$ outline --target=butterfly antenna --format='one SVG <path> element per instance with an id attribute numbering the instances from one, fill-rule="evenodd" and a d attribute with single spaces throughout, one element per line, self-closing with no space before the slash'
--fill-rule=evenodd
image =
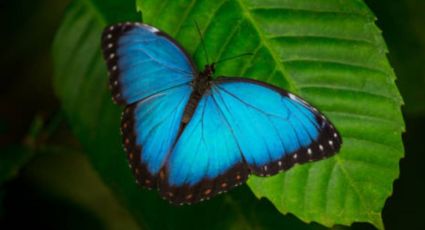
<path id="1" fill-rule="evenodd" d="M 207 64 L 209 64 L 210 63 L 209 58 L 209 57 L 205 44 L 201 31 L 197 22 L 194 19 L 194 23 L 195 25 L 200 38 L 202 47 L 203 47 L 204 52 L 206 56 Z"/>
<path id="2" fill-rule="evenodd" d="M 238 58 L 240 57 L 253 55 L 255 53 L 248 52 L 250 53 L 245 53 L 238 55 L 225 58 L 219 60 L 213 63 L 216 64 L 220 63 L 226 61 L 227 61 Z"/>

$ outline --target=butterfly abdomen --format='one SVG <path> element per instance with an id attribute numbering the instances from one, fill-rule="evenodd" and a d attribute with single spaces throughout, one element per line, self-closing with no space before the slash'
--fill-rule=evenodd
<path id="1" fill-rule="evenodd" d="M 202 94 L 195 90 L 196 91 L 193 91 L 188 102 L 188 103 L 185 108 L 182 121 L 182 124 L 185 125 L 189 122 L 202 96 Z"/>
<path id="2" fill-rule="evenodd" d="M 211 75 L 213 72 L 210 67 L 207 66 L 205 70 L 201 73 L 200 73 L 196 79 L 194 79 L 192 83 L 193 91 L 191 94 L 190 98 L 186 107 L 185 108 L 182 121 L 183 127 L 189 122 L 199 102 L 204 94 L 210 87 L 210 81 Z"/>

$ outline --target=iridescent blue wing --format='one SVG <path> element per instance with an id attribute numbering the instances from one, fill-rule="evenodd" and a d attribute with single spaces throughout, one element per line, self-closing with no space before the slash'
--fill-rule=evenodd
<path id="1" fill-rule="evenodd" d="M 184 109 L 188 101 L 192 87 L 184 85 L 155 94 L 129 106 L 125 110 L 122 117 L 121 129 L 123 134 L 125 149 L 128 155 L 129 162 L 138 183 L 148 188 L 157 188 L 157 177 L 176 139 L 182 119 Z"/>
<path id="2" fill-rule="evenodd" d="M 259 176 L 266 176 L 275 174 L 280 171 L 288 169 L 296 163 L 303 163 L 322 159 L 330 156 L 338 152 L 342 141 L 339 134 L 329 120 L 315 108 L 300 98 L 281 89 L 265 83 L 246 79 L 223 78 L 212 86 L 212 93 L 218 102 L 220 109 L 231 126 L 232 130 L 239 145 L 244 158 L 249 167 L 250 171 Z"/>
<path id="3" fill-rule="evenodd" d="M 169 158 L 165 168 L 165 173 L 166 177 L 160 181 L 160 190 L 162 196 L 173 203 L 191 203 L 210 198 L 216 194 L 227 190 L 245 181 L 249 173 L 244 161 L 237 142 L 231 128 L 223 114 L 220 110 L 217 103 L 212 95 L 207 92 L 200 101 L 191 119 L 180 136 Z"/>
<path id="4" fill-rule="evenodd" d="M 185 53 L 174 40 L 164 33 L 155 28 L 148 25 L 137 23 L 126 23 L 113 25 L 105 29 L 102 36 L 102 46 L 105 60 L 106 60 L 110 76 L 110 86 L 114 101 L 120 104 L 131 104 L 161 91 L 181 85 L 188 84 L 192 81 L 196 73 L 193 67 L 191 59 Z"/>
<path id="5" fill-rule="evenodd" d="M 169 36 L 150 26 L 138 23 L 125 23 L 113 25 L 105 29 L 102 38 L 102 45 L 104 56 L 110 73 L 110 87 L 112 91 L 114 101 L 120 104 L 127 105 L 122 116 L 121 130 L 123 134 L 124 147 L 128 155 L 129 161 L 138 182 L 149 188 L 157 188 L 157 178 L 167 156 L 175 142 L 185 108 L 192 91 L 191 83 L 196 72 L 192 67 L 191 60 L 179 46 Z"/>
<path id="6" fill-rule="evenodd" d="M 211 88 L 205 93 L 192 118 L 181 135 L 167 162 L 165 177 L 160 183 L 160 188 L 164 197 L 175 203 L 190 203 L 205 199 L 239 184 L 245 181 L 250 172 L 262 176 L 272 175 L 282 170 L 290 169 L 294 164 L 323 159 L 334 154 L 340 149 L 341 139 L 337 131 L 327 119 L 313 107 L 298 97 L 270 85 L 260 82 L 246 79 L 226 78 L 221 79 L 211 83 Z"/>

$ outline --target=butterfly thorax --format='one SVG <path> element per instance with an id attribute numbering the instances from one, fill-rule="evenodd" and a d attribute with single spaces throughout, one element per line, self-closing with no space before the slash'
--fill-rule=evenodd
<path id="1" fill-rule="evenodd" d="M 214 75 L 215 69 L 215 64 L 207 64 L 209 65 L 205 65 L 205 67 L 203 71 L 199 73 L 199 74 L 194 81 L 193 84 L 194 91 L 196 91 L 201 95 L 203 95 L 207 89 L 209 89 L 212 78 L 213 73 Z"/>
<path id="2" fill-rule="evenodd" d="M 183 125 L 187 124 L 190 120 L 200 100 L 204 94 L 210 87 L 213 73 L 214 75 L 215 69 L 215 64 L 207 64 L 202 72 L 199 73 L 199 74 L 194 80 L 192 84 L 193 90 L 188 103 L 186 107 L 184 112 L 182 121 Z"/>
<path id="3" fill-rule="evenodd" d="M 213 79 L 212 78 L 212 76 L 215 72 L 215 64 L 213 63 L 214 64 L 209 64 L 205 65 L 204 69 L 200 74 L 199 78 L 205 78 L 209 80 Z"/>

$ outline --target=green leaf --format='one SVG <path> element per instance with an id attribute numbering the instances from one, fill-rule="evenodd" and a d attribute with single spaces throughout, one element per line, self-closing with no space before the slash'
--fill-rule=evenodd
<path id="1" fill-rule="evenodd" d="M 425 69 L 423 65 L 425 58 L 425 27 L 423 26 L 425 21 L 425 16 L 422 12 L 425 7 L 425 1 L 420 1 L 410 0 L 400 1 L 370 0 L 366 1 L 371 8 L 376 10 L 376 13 L 379 17 L 378 24 L 383 31 L 389 48 L 391 51 L 389 54 L 389 59 L 398 75 L 397 84 L 405 102 L 403 109 L 405 116 L 413 116 L 417 117 L 425 115 L 425 82 L 424 78 L 425 74 Z"/>
<path id="2" fill-rule="evenodd" d="M 229 193 L 198 205 L 178 207 L 173 206 L 162 200 L 156 191 L 148 191 L 137 186 L 135 180 L 128 167 L 126 157 L 122 149 L 119 129 L 121 108 L 113 104 L 108 89 L 106 67 L 101 56 L 100 45 L 101 32 L 108 24 L 119 21 L 132 20 L 137 20 L 135 5 L 132 0 L 120 1 L 102 1 L 101 5 L 99 0 L 75 0 L 68 9 L 63 22 L 57 34 L 53 47 L 53 52 L 55 71 L 54 88 L 61 101 L 62 105 L 73 130 L 81 142 L 91 163 L 102 179 L 121 203 L 133 216 L 141 228 L 162 229 L 225 229 L 232 228 L 236 229 L 259 228 L 270 229 L 274 228 L 321 229 L 322 227 L 316 224 L 306 225 L 300 221 L 290 216 L 282 216 L 270 203 L 257 200 L 246 185 Z"/>
<path id="3" fill-rule="evenodd" d="M 386 199 L 391 193 L 392 183 L 398 175 L 398 161 L 403 155 L 403 148 L 400 136 L 404 126 L 400 110 L 401 98 L 394 83 L 395 77 L 385 55 L 386 47 L 374 22 L 374 17 L 363 2 L 354 0 L 335 1 L 267 0 L 165 1 L 139 0 L 136 7 L 142 10 L 144 21 L 165 31 L 178 40 L 193 57 L 199 67 L 206 63 L 193 20 L 199 24 L 211 59 L 215 60 L 247 52 L 255 52 L 251 57 L 238 59 L 220 64 L 217 69 L 218 75 L 235 75 L 259 79 L 289 90 L 300 95 L 318 107 L 332 120 L 343 135 L 344 143 L 341 153 L 331 159 L 295 167 L 289 171 L 270 178 L 251 178 L 248 184 L 257 196 L 268 198 L 281 213 L 291 212 L 304 221 L 315 221 L 327 226 L 357 222 L 369 222 L 382 229 L 380 212 Z M 142 227 L 178 228 L 183 227 L 236 228 L 286 227 L 286 217 L 277 215 L 268 205 L 261 201 L 255 201 L 246 189 L 239 189 L 199 205 L 177 208 L 159 200 L 157 193 L 137 189 L 132 176 L 126 165 L 119 134 L 119 118 L 120 108 L 112 104 L 107 87 L 106 68 L 100 54 L 100 34 L 105 25 L 113 22 L 136 19 L 132 1 L 75 0 L 69 9 L 55 40 L 53 51 L 55 63 L 55 88 L 73 129 L 86 149 L 90 160 L 105 182 L 135 217 Z M 270 219 L 277 219 L 276 225 L 269 226 Z"/>
<path id="4" fill-rule="evenodd" d="M 315 221 L 327 226 L 338 224 L 349 225 L 356 221 L 369 222 L 382 229 L 381 211 L 387 197 L 391 194 L 393 182 L 399 175 L 399 161 L 403 154 L 401 135 L 405 128 L 400 110 L 402 100 L 394 83 L 395 76 L 386 58 L 387 50 L 379 30 L 374 23 L 375 17 L 362 1 L 354 0 L 337 1 L 271 0 L 164 1 L 160 4 L 152 0 L 138 0 L 138 7 L 142 10 L 145 22 L 172 34 L 193 56 L 200 67 L 205 63 L 205 55 L 199 45 L 200 39 L 194 30 L 193 21 L 197 21 L 201 28 L 208 52 L 213 60 L 248 52 L 254 52 L 252 58 L 224 63 L 217 68 L 218 75 L 242 76 L 262 80 L 297 93 L 318 107 L 331 119 L 342 134 L 344 143 L 340 154 L 330 159 L 296 167 L 288 172 L 269 178 L 251 177 L 248 184 L 258 197 L 267 197 L 283 213 L 291 212 L 306 222 Z"/>

